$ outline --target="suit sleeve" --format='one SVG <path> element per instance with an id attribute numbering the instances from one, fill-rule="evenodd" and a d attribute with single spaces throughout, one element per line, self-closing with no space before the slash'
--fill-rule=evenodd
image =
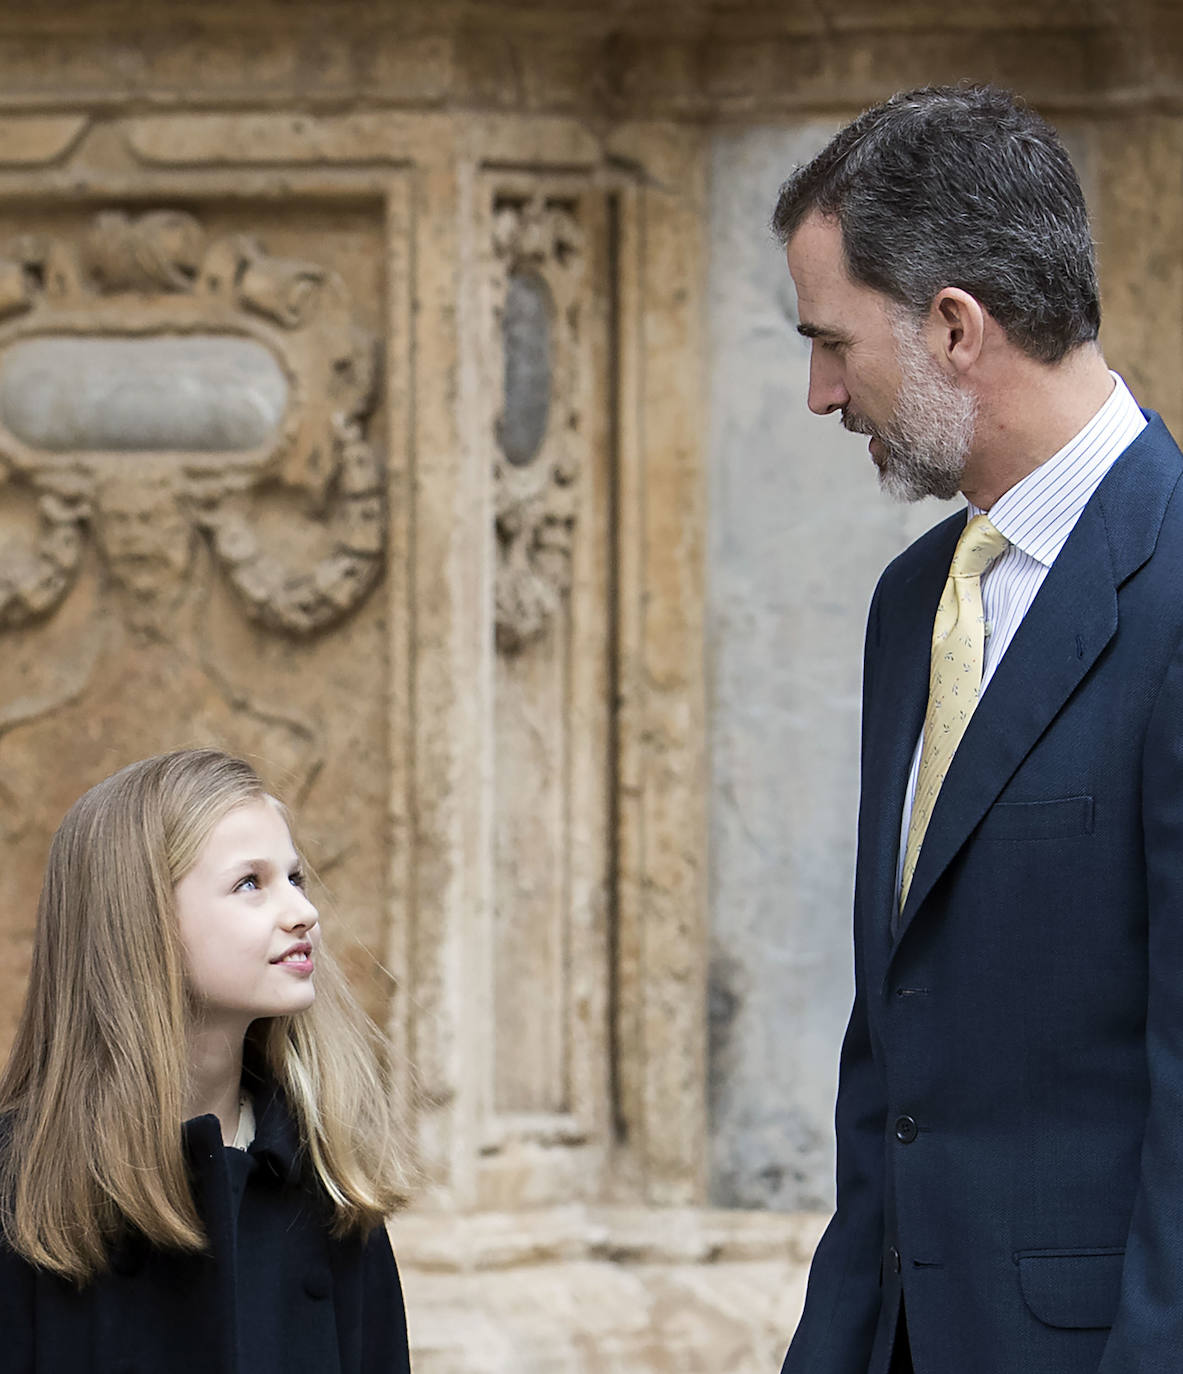
<path id="1" fill-rule="evenodd" d="M 1126 1249 L 1119 1306 L 1098 1374 L 1177 1374 L 1183 1349 L 1183 646 L 1178 646 L 1150 718 L 1143 758 L 1143 825 L 1147 887 L 1148 983 L 1146 1046 L 1150 1099 L 1141 1155 L 1139 1182 Z"/>
<path id="2" fill-rule="evenodd" d="M 887 1109 L 886 1092 L 879 1066 L 874 1059 L 866 1012 L 866 991 L 860 965 L 856 930 L 855 999 L 842 1047 L 835 1124 L 837 1142 L 836 1211 L 813 1257 L 804 1311 L 783 1365 L 781 1374 L 866 1374 L 881 1302 L 881 1258 L 884 1230 L 884 1134 Z M 879 591 L 869 613 L 864 667 L 863 720 L 867 721 L 879 624 Z"/>

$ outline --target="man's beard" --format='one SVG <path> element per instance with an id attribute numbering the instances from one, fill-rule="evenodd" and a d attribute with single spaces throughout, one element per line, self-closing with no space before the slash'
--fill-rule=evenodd
<path id="1" fill-rule="evenodd" d="M 977 400 L 957 387 L 940 370 L 922 343 L 920 331 L 910 317 L 900 317 L 893 324 L 901 376 L 892 416 L 881 429 L 850 408 L 843 411 L 842 425 L 850 431 L 876 438 L 882 451 L 877 461 L 881 488 L 899 500 L 916 501 L 928 496 L 949 500 L 959 492 L 974 433 Z"/>

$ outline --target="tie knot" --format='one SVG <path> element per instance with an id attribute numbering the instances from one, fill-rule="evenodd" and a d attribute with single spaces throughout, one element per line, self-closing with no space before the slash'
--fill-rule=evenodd
<path id="1" fill-rule="evenodd" d="M 1009 543 L 1006 537 L 995 528 L 986 515 L 982 514 L 970 520 L 960 537 L 954 552 L 950 569 L 950 577 L 980 577 L 992 561 L 1005 551 Z"/>

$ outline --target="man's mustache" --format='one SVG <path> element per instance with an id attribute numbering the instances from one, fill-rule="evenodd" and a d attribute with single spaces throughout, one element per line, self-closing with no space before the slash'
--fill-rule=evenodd
<path id="1" fill-rule="evenodd" d="M 876 437 L 877 433 L 874 427 L 868 419 L 856 412 L 844 407 L 841 413 L 841 425 L 850 432 L 871 437 Z"/>

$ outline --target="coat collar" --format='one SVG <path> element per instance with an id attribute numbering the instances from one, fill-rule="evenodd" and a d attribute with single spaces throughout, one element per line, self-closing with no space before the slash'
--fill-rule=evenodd
<path id="1" fill-rule="evenodd" d="M 287 1183 L 295 1183 L 301 1178 L 303 1158 L 298 1129 L 279 1084 L 269 1074 L 252 1072 L 248 1067 L 244 1072 L 244 1079 L 253 1096 L 256 1119 L 256 1136 L 246 1153 L 269 1167 L 274 1176 Z M 200 1171 L 211 1163 L 223 1147 L 220 1124 L 216 1116 L 209 1114 L 184 1122 L 183 1136 L 186 1153 L 192 1165 Z"/>
<path id="2" fill-rule="evenodd" d="M 277 1176 L 290 1184 L 297 1182 L 301 1174 L 303 1158 L 298 1129 L 281 1088 L 275 1080 L 267 1076 L 259 1080 L 257 1086 L 251 1085 L 255 1100 L 256 1122 L 256 1137 L 246 1153 L 270 1164 Z"/>
<path id="3" fill-rule="evenodd" d="M 934 886 L 1032 747 L 1093 665 L 1118 626 L 1117 590 L 1153 553 L 1168 501 L 1183 471 L 1183 458 L 1159 417 L 1147 411 L 1148 425 L 1110 470 L 1086 506 L 999 665 L 955 755 L 935 806 L 896 935 L 897 945 Z M 933 616 L 962 520 L 958 516 L 936 528 L 914 574 L 903 623 L 893 626 L 894 649 L 877 693 L 895 705 L 895 723 L 880 760 L 886 785 L 877 858 L 877 909 L 890 911 L 895 899 L 895 864 L 903 802 L 911 756 L 922 723 L 927 693 L 928 644 Z"/>

